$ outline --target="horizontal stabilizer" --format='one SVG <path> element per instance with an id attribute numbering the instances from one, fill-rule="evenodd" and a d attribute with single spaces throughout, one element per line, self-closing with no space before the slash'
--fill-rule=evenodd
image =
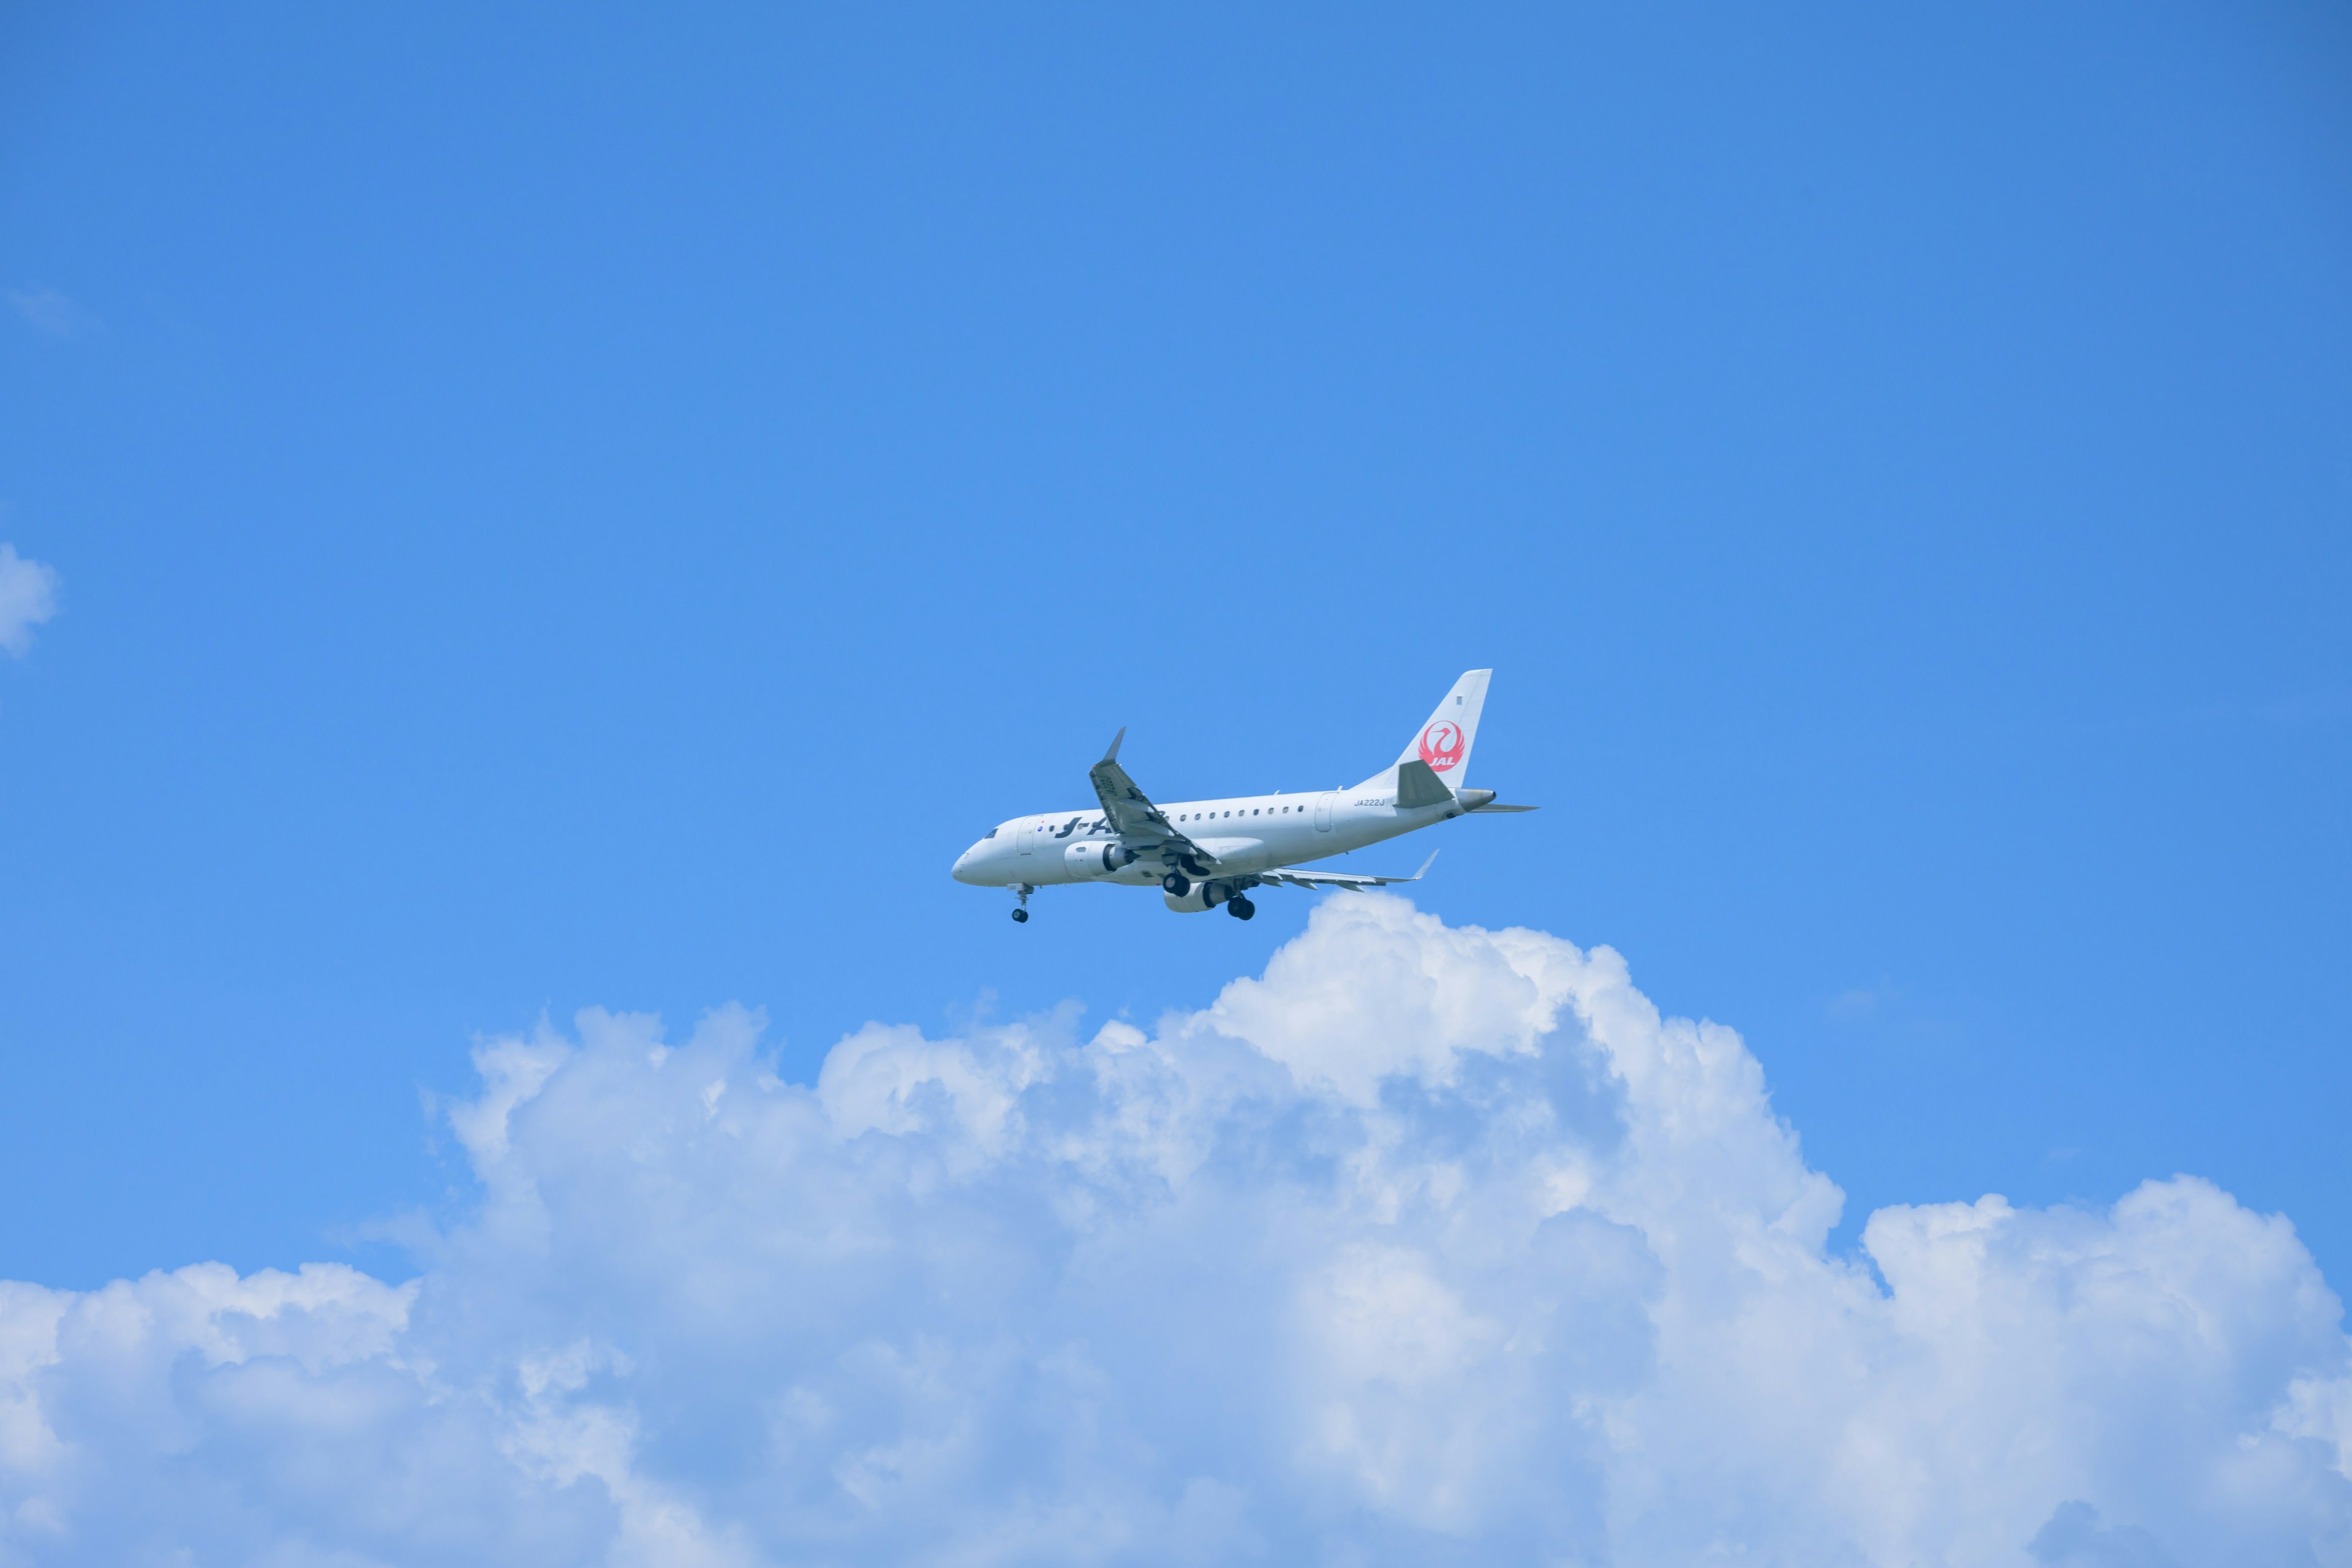
<path id="1" fill-rule="evenodd" d="M 1489 803 L 1469 808 L 1470 814 L 1494 813 L 1523 813 L 1540 809 L 1537 806 L 1529 805 Z"/>
<path id="2" fill-rule="evenodd" d="M 1414 809 L 1453 803 L 1454 794 L 1438 777 L 1429 763 L 1417 758 L 1402 762 L 1397 769 L 1396 805 L 1402 809 Z"/>

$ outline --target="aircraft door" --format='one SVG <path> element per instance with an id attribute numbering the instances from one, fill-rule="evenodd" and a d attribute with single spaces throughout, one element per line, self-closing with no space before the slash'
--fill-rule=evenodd
<path id="1" fill-rule="evenodd" d="M 1334 808 L 1338 796 L 1338 792 L 1326 792 L 1319 796 L 1315 810 L 1315 827 L 1318 832 L 1329 832 L 1332 828 Z"/>
<path id="2" fill-rule="evenodd" d="M 1035 837 L 1034 823 L 1029 819 L 1022 819 L 1013 829 L 1019 856 L 1027 857 L 1032 855 Z"/>

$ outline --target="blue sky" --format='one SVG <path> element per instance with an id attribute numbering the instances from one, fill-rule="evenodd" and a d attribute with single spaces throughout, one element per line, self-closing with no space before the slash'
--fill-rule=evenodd
<path id="1" fill-rule="evenodd" d="M 1424 908 L 1618 946 L 1661 1005 L 1742 1028 L 1815 1156 L 1867 1207 L 1894 1196 L 2111 1197 L 2145 1175 L 2195 1171 L 2296 1222 L 2339 1279 L 2352 1261 L 2345 1169 L 2352 662 L 2352 110 L 2342 17 L 2314 8 L 1609 16 L 1168 17 L 332 16 L 288 7 L 208 17 L 156 7 L 13 13 L 0 144 L 2 533 L 62 574 L 61 614 L 0 671 L 0 786 L 12 841 L 0 921 L 0 1182 L 43 1194 L 0 1233 L 0 1272 L 81 1285 L 181 1257 L 286 1264 L 352 1244 L 350 1226 L 444 1192 L 416 1093 L 462 1086 L 468 1039 L 594 1003 L 688 1020 L 730 999 L 766 1008 L 802 1075 L 850 1026 L 1084 1002 L 1098 1016 L 1196 1004 L 1298 927 L 1307 900 L 1280 894 L 1255 926 L 1171 920 L 1148 898 L 1054 896 L 1026 931 L 943 868 L 982 825 L 1069 798 L 1113 729 L 1147 789 L 1316 788 L 1375 766 L 1461 668 L 1497 668 L 1479 780 L 1547 810 L 1452 828 Z"/>
<path id="2" fill-rule="evenodd" d="M 1086 799 L 1085 767 L 1122 724 L 1129 770 L 1157 795 L 1326 787 L 1377 768 L 1462 668 L 1496 668 L 1473 780 L 1543 811 L 1451 825 L 1416 904 L 1456 928 L 1522 925 L 1619 952 L 1658 1008 L 1738 1029 L 1812 1169 L 1845 1194 L 1826 1256 L 1852 1258 L 1886 1205 L 2107 1205 L 2180 1173 L 2293 1225 L 2328 1281 L 2352 1279 L 2352 25 L 2316 5 L 1753 13 L 1742 8 L 1125 13 L 401 11 L 16 7 L 0 28 L 0 540 L 56 574 L 55 610 L 0 667 L 0 1277 L 73 1290 L 208 1259 L 245 1271 L 339 1262 L 405 1281 L 496 1175 L 447 1111 L 482 1092 L 469 1051 L 591 1007 L 661 1016 L 677 1038 L 727 1003 L 762 1010 L 778 1074 L 801 1086 L 868 1020 L 959 1037 L 1076 1001 L 1085 1028 L 1201 1008 L 1302 933 L 1311 898 L 1270 891 L 1255 923 L 1171 918 L 1151 896 L 1049 890 L 1025 929 L 946 868 L 992 822 Z M 1409 871 L 1418 843 L 1355 860 Z"/>

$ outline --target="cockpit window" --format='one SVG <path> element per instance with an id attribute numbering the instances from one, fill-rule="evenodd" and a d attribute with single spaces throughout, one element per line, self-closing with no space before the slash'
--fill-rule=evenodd
<path id="1" fill-rule="evenodd" d="M 992 828 L 984 835 L 984 838 L 993 839 L 997 836 L 997 828 Z"/>

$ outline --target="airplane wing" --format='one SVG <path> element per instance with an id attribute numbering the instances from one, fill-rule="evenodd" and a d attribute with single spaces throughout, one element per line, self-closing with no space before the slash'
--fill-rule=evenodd
<path id="1" fill-rule="evenodd" d="M 1178 831 L 1138 787 L 1116 759 L 1126 731 L 1122 726 L 1101 761 L 1093 766 L 1089 775 L 1110 827 L 1137 848 L 1167 848 L 1181 859 L 1203 867 L 1214 867 L 1215 859 Z"/>
<path id="2" fill-rule="evenodd" d="M 1438 855 L 1434 851 L 1412 877 L 1390 877 L 1279 869 L 1257 873 L 1257 880 L 1268 883 L 1281 883 L 1306 888 L 1333 888 L 1349 890 L 1363 890 L 1369 888 L 1417 881 L 1424 875 Z"/>

